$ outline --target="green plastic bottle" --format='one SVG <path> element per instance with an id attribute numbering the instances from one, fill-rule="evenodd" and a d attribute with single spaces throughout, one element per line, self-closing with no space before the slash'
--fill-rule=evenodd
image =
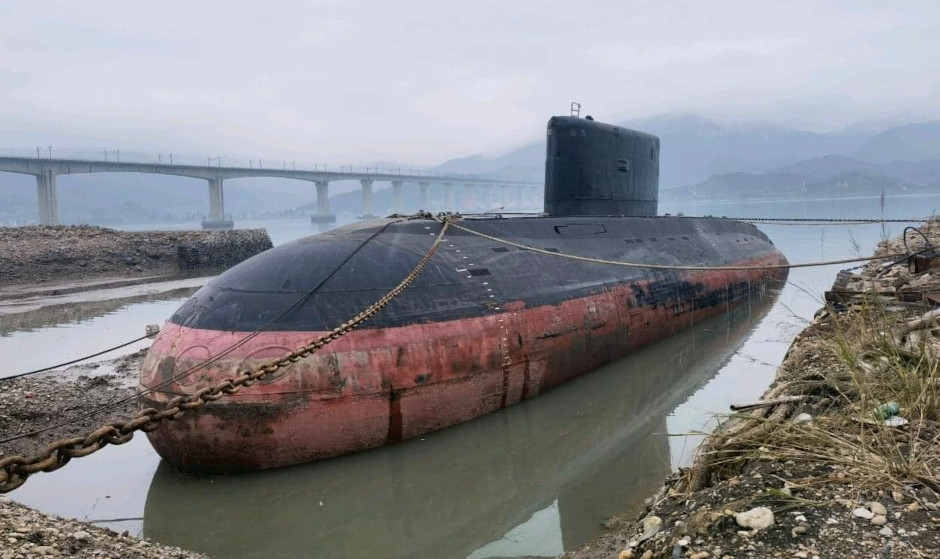
<path id="1" fill-rule="evenodd" d="M 899 414 L 901 408 L 897 402 L 892 401 L 880 405 L 873 409 L 873 414 L 876 420 L 882 420 L 882 421 Z"/>

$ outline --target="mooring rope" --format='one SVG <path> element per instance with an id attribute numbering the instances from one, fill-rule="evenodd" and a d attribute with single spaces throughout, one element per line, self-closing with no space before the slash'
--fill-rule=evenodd
<path id="1" fill-rule="evenodd" d="M 913 219 L 895 218 L 780 218 L 758 217 L 728 217 L 727 219 L 751 223 L 763 223 L 789 225 L 844 225 L 867 224 L 900 223 L 923 223 L 931 218 L 917 218 Z"/>
<path id="2" fill-rule="evenodd" d="M 441 230 L 429 250 L 405 279 L 371 306 L 330 332 L 284 356 L 201 389 L 192 394 L 172 398 L 161 411 L 151 407 L 141 410 L 128 421 L 119 421 L 106 424 L 86 436 L 58 440 L 48 445 L 44 452 L 28 459 L 19 455 L 0 458 L 0 493 L 8 492 L 22 485 L 30 475 L 42 471 L 48 472 L 62 467 L 72 459 L 89 455 L 109 444 L 122 444 L 130 441 L 136 431 L 151 431 L 159 427 L 164 420 L 176 420 L 190 410 L 198 408 L 227 395 L 236 393 L 241 386 L 248 386 L 283 367 L 305 358 L 356 328 L 370 318 L 411 285 L 432 258 L 449 227 L 499 243 L 538 253 L 584 262 L 643 269 L 697 271 L 740 271 L 803 268 L 891 259 L 911 256 L 906 253 L 790 264 L 771 264 L 759 266 L 692 266 L 642 263 L 610 260 L 550 251 L 504 239 L 456 224 L 453 220 L 459 216 L 440 214 L 434 218 L 442 224 Z M 126 401 L 138 398 L 197 370 L 242 344 L 253 336 L 248 336 L 215 356 L 162 383 L 136 394 Z M 18 375 L 12 379 L 77 362 L 146 339 L 146 335 L 135 340 L 71 362 Z M 3 439 L 0 443 L 7 442 L 53 428 L 52 426 L 40 430 Z M 283 312 L 287 312 L 305 300 L 306 296 Z M 272 320 L 251 334 L 257 335 Z"/>
<path id="3" fill-rule="evenodd" d="M 0 383 L 11 380 L 49 371 L 84 361 L 133 344 L 148 338 L 150 334 L 145 335 L 112 347 L 75 359 L 54 365 L 17 374 L 9 376 L 0 377 Z"/>
<path id="4" fill-rule="evenodd" d="M 922 223 L 931 219 L 931 217 L 921 218 L 818 218 L 792 217 L 736 217 L 707 215 L 703 216 L 695 216 L 682 214 L 674 215 L 667 213 L 662 217 L 674 217 L 690 219 L 717 218 L 726 219 L 750 223 L 765 223 L 777 225 L 803 225 L 807 226 L 824 225 L 855 225 L 897 223 Z M 490 218 L 508 216 L 550 217 L 543 212 L 517 212 L 498 211 L 494 212 L 470 213 L 460 214 L 464 217 L 477 218 Z M 586 217 L 598 217 L 596 216 L 582 216 Z"/>
<path id="5" fill-rule="evenodd" d="M 888 260 L 900 257 L 907 257 L 910 253 L 898 253 L 875 256 L 809 262 L 792 264 L 771 264 L 756 266 L 703 266 L 675 265 L 629 262 L 588 257 L 546 250 L 486 234 L 457 224 L 453 221 L 449 221 L 451 227 L 492 241 L 529 251 L 578 261 L 640 269 L 683 271 L 740 271 L 805 268 L 882 260 Z M 440 221 L 442 217 L 436 217 Z"/>
<path id="6" fill-rule="evenodd" d="M 372 305 L 328 333 L 281 357 L 224 379 L 213 385 L 205 387 L 191 394 L 171 398 L 162 410 L 151 408 L 142 409 L 129 420 L 107 423 L 86 436 L 61 439 L 50 443 L 43 452 L 29 458 L 17 455 L 0 458 L 0 493 L 6 493 L 24 484 L 30 475 L 40 472 L 51 472 L 64 466 L 73 458 L 84 457 L 97 451 L 109 444 L 123 444 L 129 442 L 137 431 L 150 432 L 159 427 L 163 421 L 174 421 L 189 412 L 228 395 L 234 394 L 243 386 L 249 386 L 284 367 L 303 359 L 357 328 L 381 310 L 411 285 L 431 260 L 442 242 L 449 226 L 449 221 L 445 219 L 437 237 L 426 253 L 411 272 L 397 285 Z"/>
<path id="7" fill-rule="evenodd" d="M 179 373 L 144 390 L 140 390 L 131 395 L 105 404 L 77 416 L 67 418 L 63 421 L 26 432 L 0 439 L 0 445 L 66 426 L 76 422 L 86 420 L 141 398 L 182 379 L 187 377 L 219 360 L 250 341 L 259 335 L 272 325 L 303 304 L 328 280 L 347 262 L 367 244 L 391 226 L 405 220 L 399 219 L 388 223 L 367 238 L 338 265 L 336 269 L 317 284 L 291 305 L 249 333 L 244 337 L 224 348 L 215 354 Z"/>

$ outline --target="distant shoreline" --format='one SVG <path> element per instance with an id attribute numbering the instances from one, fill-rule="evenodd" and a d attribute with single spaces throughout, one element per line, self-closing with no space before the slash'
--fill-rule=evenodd
<path id="1" fill-rule="evenodd" d="M 155 277 L 173 277 L 190 274 L 197 270 L 215 270 L 230 267 L 273 246 L 267 231 L 258 229 L 128 232 L 94 226 L 40 226 L 16 228 L 0 228 L 0 298 L 22 298 L 33 292 L 49 292 L 46 286 L 57 282 L 75 284 L 52 287 L 53 295 L 85 290 L 90 285 L 101 287 L 102 281 L 95 282 L 90 280 L 105 280 L 112 287 L 134 283 L 138 280 L 150 281 Z"/>
<path id="2" fill-rule="evenodd" d="M 853 200 L 878 200 L 881 196 L 870 195 L 865 196 L 847 196 L 812 198 L 791 198 L 787 197 L 775 198 L 732 198 L 710 199 L 692 199 L 677 197 L 671 197 L 661 196 L 660 202 L 693 202 L 699 204 L 762 203 L 791 202 L 819 202 Z M 901 194 L 885 195 L 885 199 L 936 198 L 940 198 L 940 192 L 936 193 L 922 194 Z"/>

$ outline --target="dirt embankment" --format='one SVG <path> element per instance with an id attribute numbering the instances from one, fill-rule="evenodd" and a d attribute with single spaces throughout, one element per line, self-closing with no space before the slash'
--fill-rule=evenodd
<path id="1" fill-rule="evenodd" d="M 907 244 L 898 238 L 882 243 L 876 254 L 922 251 L 920 262 L 872 263 L 860 271 L 841 274 L 824 308 L 792 344 L 774 382 L 759 405 L 720 420 L 720 428 L 705 439 L 693 467 L 672 476 L 639 516 L 611 518 L 607 532 L 580 549 L 564 555 L 568 559 L 762 558 L 783 557 L 842 559 L 867 557 L 894 558 L 940 557 L 940 305 L 940 253 L 933 257 L 931 247 L 940 247 L 940 221 L 933 221 L 908 235 Z"/>
<path id="2" fill-rule="evenodd" d="M 131 277 L 175 275 L 187 270 L 224 268 L 231 266 L 271 247 L 272 243 L 265 230 L 238 230 L 127 232 L 92 226 L 37 226 L 16 228 L 0 228 L 0 286 L 21 285 L 112 277 Z"/>

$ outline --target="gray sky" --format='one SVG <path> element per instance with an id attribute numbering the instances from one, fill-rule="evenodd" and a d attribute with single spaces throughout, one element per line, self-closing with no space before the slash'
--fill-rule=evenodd
<path id="1" fill-rule="evenodd" d="M 81 143 L 62 147 L 98 147 L 95 142 L 117 148 L 253 156 L 342 163 L 394 160 L 422 166 L 477 152 L 492 154 L 541 137 L 547 116 L 566 113 L 569 100 L 579 100 L 595 118 L 618 120 L 671 112 L 691 112 L 731 119 L 754 119 L 823 130 L 871 119 L 915 120 L 940 117 L 940 1 L 674 2 L 660 0 L 591 2 L 497 1 L 262 1 L 24 1 L 0 3 L 0 121 L 7 133 L 0 147 L 20 147 L 17 142 L 38 141 Z"/>

